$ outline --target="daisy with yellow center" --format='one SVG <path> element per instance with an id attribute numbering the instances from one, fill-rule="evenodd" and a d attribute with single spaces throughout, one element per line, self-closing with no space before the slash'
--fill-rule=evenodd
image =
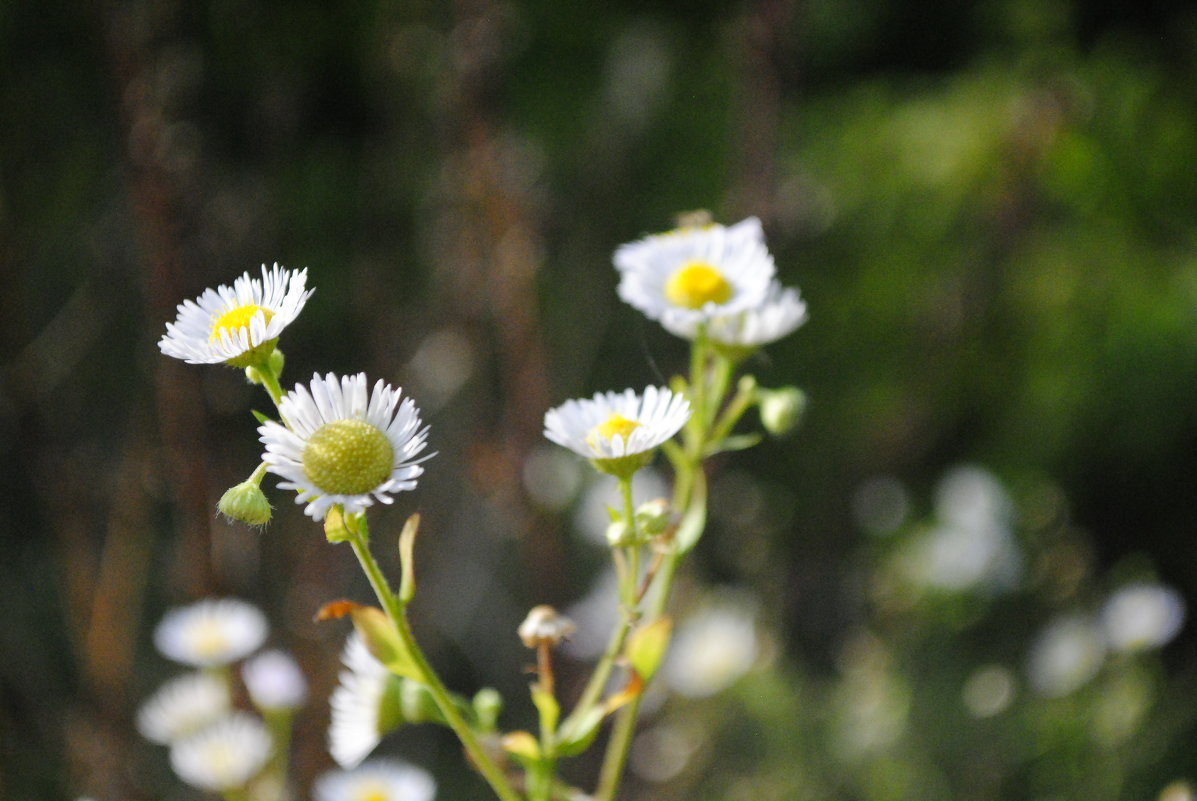
<path id="1" fill-rule="evenodd" d="M 268 633 L 266 618 L 258 608 L 243 601 L 230 599 L 206 599 L 185 607 L 173 609 L 162 618 L 154 633 L 154 643 L 162 654 L 175 661 L 198 667 L 211 667 L 227 665 L 249 655 L 262 644 Z"/>
<path id="2" fill-rule="evenodd" d="M 313 785 L 312 794 L 314 801 L 432 801 L 436 793 L 436 783 L 432 776 L 422 768 L 394 759 L 373 759 L 352 770 L 334 770 L 318 776 Z"/>
<path id="3" fill-rule="evenodd" d="M 637 469 L 647 463 L 654 449 L 676 434 L 691 416 L 689 401 L 665 388 L 648 387 L 641 395 L 633 391 L 598 393 L 591 399 L 575 399 L 548 411 L 545 416 L 545 436 L 550 440 L 592 460 L 600 470 L 617 474 Z"/>
<path id="4" fill-rule="evenodd" d="M 160 339 L 159 346 L 164 354 L 195 364 L 226 363 L 235 367 L 259 366 L 270 356 L 281 333 L 298 315 L 312 291 L 305 288 L 307 270 L 290 271 L 275 264 L 270 270 L 263 264 L 261 279 L 251 277 L 248 272 L 235 280 L 232 286 L 223 285 L 205 290 L 195 301 L 188 300 L 178 306 L 175 323 L 167 323 L 167 333 Z"/>
<path id="5" fill-rule="evenodd" d="M 619 295 L 623 300 L 672 330 L 676 327 L 696 328 L 719 315 L 734 314 L 757 306 L 764 300 L 775 272 L 773 260 L 766 248 L 760 222 L 754 217 L 731 226 L 713 225 L 684 227 L 662 234 L 653 235 L 617 248 L 613 261 L 620 274 Z"/>
<path id="6" fill-rule="evenodd" d="M 332 506 L 341 505 L 346 515 L 357 514 L 377 501 L 390 504 L 392 493 L 414 489 L 423 469 L 417 456 L 426 446 L 428 428 L 422 426 L 418 410 L 411 398 L 401 398 L 401 390 L 379 381 L 368 392 L 365 374 L 342 377 L 330 373 L 326 377 L 314 376 L 308 387 L 300 385 L 281 399 L 278 409 L 283 423 L 268 421 L 257 430 L 266 449 L 262 458 L 269 471 L 281 477 L 280 488 L 297 490 L 296 503 L 307 503 L 306 514 L 321 521 Z"/>
<path id="7" fill-rule="evenodd" d="M 350 769 L 359 765 L 379 743 L 383 735 L 401 721 L 391 719 L 384 709 L 390 692 L 398 685 L 399 679 L 371 654 L 360 635 L 355 631 L 348 636 L 341 658 L 345 669 L 340 672 L 338 685 L 329 698 L 331 711 L 328 738 L 329 753 L 341 768 Z"/>

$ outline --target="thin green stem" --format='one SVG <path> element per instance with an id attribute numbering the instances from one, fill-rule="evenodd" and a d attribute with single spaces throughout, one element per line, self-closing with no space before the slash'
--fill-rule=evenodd
<path id="1" fill-rule="evenodd" d="M 756 385 L 754 380 L 741 380 L 737 392 L 720 417 L 714 427 L 710 438 L 712 442 L 719 443 L 728 436 L 735 425 L 756 399 Z"/>
<path id="2" fill-rule="evenodd" d="M 461 742 L 479 772 L 502 801 L 524 801 L 512 787 L 507 777 L 486 752 L 450 698 L 449 693 L 415 641 L 403 606 L 391 590 L 384 575 L 369 549 L 364 516 L 360 520 L 361 530 L 350 527 L 352 536 L 349 541 L 375 593 L 421 676 L 422 682 L 429 690 L 440 711 Z"/>

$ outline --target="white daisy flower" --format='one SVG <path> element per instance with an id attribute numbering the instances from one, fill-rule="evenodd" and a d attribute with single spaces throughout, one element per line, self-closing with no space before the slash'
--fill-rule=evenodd
<path id="1" fill-rule="evenodd" d="M 244 601 L 230 598 L 226 599 L 206 599 L 190 605 L 173 609 L 166 614 L 155 629 L 154 642 L 160 653 L 175 661 L 198 667 L 209 667 L 229 664 L 255 651 L 265 641 L 268 631 L 267 619 L 258 608 Z"/>
<path id="2" fill-rule="evenodd" d="M 778 281 L 772 281 L 769 286 L 766 295 L 758 305 L 735 313 L 715 315 L 707 321 L 707 335 L 713 342 L 729 347 L 753 349 L 777 341 L 800 327 L 808 318 L 807 307 L 796 289 L 783 287 Z M 664 327 L 677 336 L 692 340 L 697 337 L 700 320 L 693 318 L 674 315 L 661 319 Z"/>
<path id="3" fill-rule="evenodd" d="M 620 246 L 615 252 L 614 263 L 622 276 L 617 291 L 623 300 L 672 331 L 697 329 L 700 324 L 760 307 L 768 295 L 775 272 L 774 262 L 765 245 L 760 221 L 754 217 L 731 226 L 713 225 L 685 227 Z"/>
<path id="4" fill-rule="evenodd" d="M 230 690 L 226 682 L 208 673 L 195 672 L 182 675 L 166 682 L 139 708 L 136 717 L 136 725 L 139 732 L 150 741 L 161 744 L 168 744 L 180 738 L 194 733 L 225 716 L 231 708 Z"/>
<path id="5" fill-rule="evenodd" d="M 378 745 L 381 738 L 391 727 L 384 725 L 383 706 L 388 687 L 393 681 L 392 674 L 370 652 L 361 637 L 355 631 L 349 635 L 341 658 L 346 669 L 339 674 L 339 684 L 330 696 L 331 720 L 328 735 L 330 753 L 341 768 L 354 768 Z"/>
<path id="6" fill-rule="evenodd" d="M 365 374 L 341 377 L 329 373 L 324 379 L 315 374 L 309 388 L 300 385 L 281 399 L 278 410 L 285 425 L 270 421 L 257 429 L 266 451 L 262 458 L 270 471 L 283 478 L 280 488 L 297 490 L 296 503 L 307 503 L 306 514 L 321 521 L 333 505 L 341 505 L 346 515 L 358 513 L 378 500 L 389 505 L 393 493 L 414 489 L 423 468 L 415 458 L 425 447 L 429 427 L 421 427 L 419 412 L 411 398 L 401 398 L 401 390 L 378 381 L 368 393 Z"/>
<path id="7" fill-rule="evenodd" d="M 312 791 L 314 801 L 430 801 L 435 797 L 436 787 L 434 779 L 427 771 L 413 765 L 392 759 L 374 759 L 353 770 L 336 770 L 324 773 L 314 781 Z"/>
<path id="8" fill-rule="evenodd" d="M 665 388 L 649 386 L 641 396 L 633 391 L 598 393 L 591 399 L 574 399 L 546 412 L 543 431 L 548 439 L 589 459 L 606 472 L 621 473 L 627 463 L 634 463 L 632 472 L 645 464 L 652 451 L 679 431 L 692 414 L 689 402 L 682 394 L 676 394 Z"/>
<path id="9" fill-rule="evenodd" d="M 271 270 L 262 264 L 262 279 L 252 278 L 248 272 L 235 280 L 232 287 L 225 285 L 205 290 L 198 299 L 178 304 L 176 322 L 167 324 L 167 332 L 158 343 L 163 354 L 194 364 L 228 363 L 237 367 L 247 367 L 260 362 L 270 355 L 280 334 L 299 314 L 313 290 L 305 290 L 307 270 L 293 271 L 282 268 L 276 263 Z"/>
<path id="10" fill-rule="evenodd" d="M 201 731 L 174 743 L 170 751 L 170 763 L 176 774 L 186 783 L 201 789 L 222 793 L 243 787 L 261 771 L 270 756 L 273 746 L 272 740 L 264 724 L 256 717 L 238 711 Z"/>
<path id="11" fill-rule="evenodd" d="M 299 667 L 291 656 L 279 650 L 268 650 L 260 653 L 242 665 L 242 677 L 251 700 L 259 709 L 295 709 L 301 706 L 306 698 L 307 683 Z"/>

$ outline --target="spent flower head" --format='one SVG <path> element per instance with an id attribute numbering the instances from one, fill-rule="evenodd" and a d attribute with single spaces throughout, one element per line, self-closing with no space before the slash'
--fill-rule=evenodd
<path id="1" fill-rule="evenodd" d="M 167 333 L 160 339 L 159 346 L 164 354 L 195 364 L 225 363 L 241 368 L 267 363 L 281 333 L 299 314 L 313 290 L 305 289 L 307 270 L 293 271 L 282 268 L 276 263 L 271 270 L 262 264 L 262 279 L 252 278 L 248 272 L 235 280 L 232 287 L 225 285 L 207 289 L 196 299 L 178 304 L 176 322 L 167 324 Z"/>
<path id="2" fill-rule="evenodd" d="M 205 599 L 187 606 L 175 608 L 166 613 L 156 628 L 154 634 L 154 644 L 164 656 L 181 663 L 199 667 L 211 667 L 229 664 L 251 653 L 261 645 L 268 633 L 268 625 L 265 617 L 257 607 L 240 600 L 228 598 L 224 599 Z"/>
<path id="3" fill-rule="evenodd" d="M 766 247 L 760 221 L 753 217 L 727 227 L 716 224 L 686 226 L 620 246 L 615 252 L 614 263 L 620 274 L 618 293 L 621 299 L 672 331 L 696 329 L 714 319 L 740 313 L 760 306 L 766 300 L 775 272 L 774 262 Z"/>
<path id="4" fill-rule="evenodd" d="M 323 774 L 314 781 L 312 792 L 314 801 L 430 801 L 435 796 L 436 785 L 432 776 L 421 768 L 393 759 L 373 759 L 352 770 L 334 770 Z"/>
<path id="5" fill-rule="evenodd" d="M 614 392 L 598 393 L 590 399 L 574 399 L 548 411 L 544 419 L 545 437 L 591 460 L 600 470 L 618 475 L 630 474 L 647 463 L 654 449 L 675 435 L 691 416 L 691 406 L 686 398 L 665 388 L 649 386 L 640 395 L 630 388 L 621 393 Z"/>
<path id="6" fill-rule="evenodd" d="M 273 748 L 273 742 L 264 724 L 258 718 L 245 713 L 237 712 L 195 734 L 177 741 L 171 746 L 170 763 L 176 774 L 190 785 L 206 790 L 223 793 L 243 788 L 264 768 Z"/>
<path id="7" fill-rule="evenodd" d="M 296 503 L 307 503 L 306 514 L 321 521 L 334 505 L 342 506 L 345 515 L 361 513 L 376 500 L 389 504 L 393 493 L 414 489 L 423 469 L 417 456 L 426 446 L 428 427 L 422 427 L 419 412 L 411 398 L 401 398 L 401 391 L 379 380 L 369 392 L 364 374 L 340 377 L 330 373 L 323 378 L 316 374 L 308 387 L 300 385 L 281 399 L 279 410 L 283 423 L 268 421 L 258 429 L 265 451 L 263 458 L 268 470 L 284 479 L 278 486 L 297 491 Z"/>

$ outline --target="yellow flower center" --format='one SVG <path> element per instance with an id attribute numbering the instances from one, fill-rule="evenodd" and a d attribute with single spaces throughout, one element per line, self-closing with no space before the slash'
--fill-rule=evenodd
<path id="1" fill-rule="evenodd" d="M 218 622 L 211 620 L 202 620 L 197 621 L 191 634 L 193 646 L 198 657 L 205 660 L 214 658 L 222 654 L 228 648 L 228 640 L 223 626 Z"/>
<path id="2" fill-rule="evenodd" d="M 389 797 L 385 790 L 381 787 L 376 785 L 368 784 L 359 789 L 353 796 L 353 801 L 389 801 Z"/>
<path id="3" fill-rule="evenodd" d="M 304 448 L 302 462 L 305 475 L 323 492 L 330 495 L 355 495 L 367 493 L 384 483 L 390 476 L 393 465 L 393 448 L 385 433 L 373 425 L 356 418 L 348 418 L 325 424 L 310 436 Z"/>
<path id="4" fill-rule="evenodd" d="M 600 439 L 612 440 L 617 435 L 621 437 L 626 445 L 628 439 L 631 433 L 641 425 L 637 422 L 626 418 L 616 413 L 612 413 L 607 420 L 591 429 L 586 439 L 587 443 L 596 450 L 600 450 Z"/>
<path id="5" fill-rule="evenodd" d="M 675 305 L 690 309 L 699 309 L 709 302 L 720 304 L 727 302 L 733 296 L 733 288 L 715 266 L 703 261 L 691 261 L 686 263 L 671 275 L 665 285 L 665 293 L 668 300 Z"/>
<path id="6" fill-rule="evenodd" d="M 269 322 L 274 313 L 270 310 L 251 303 L 233 308 L 214 317 L 210 341 L 220 341 L 222 331 L 227 329 L 232 333 L 249 325 L 251 319 L 259 310 L 263 312 L 265 321 Z"/>

